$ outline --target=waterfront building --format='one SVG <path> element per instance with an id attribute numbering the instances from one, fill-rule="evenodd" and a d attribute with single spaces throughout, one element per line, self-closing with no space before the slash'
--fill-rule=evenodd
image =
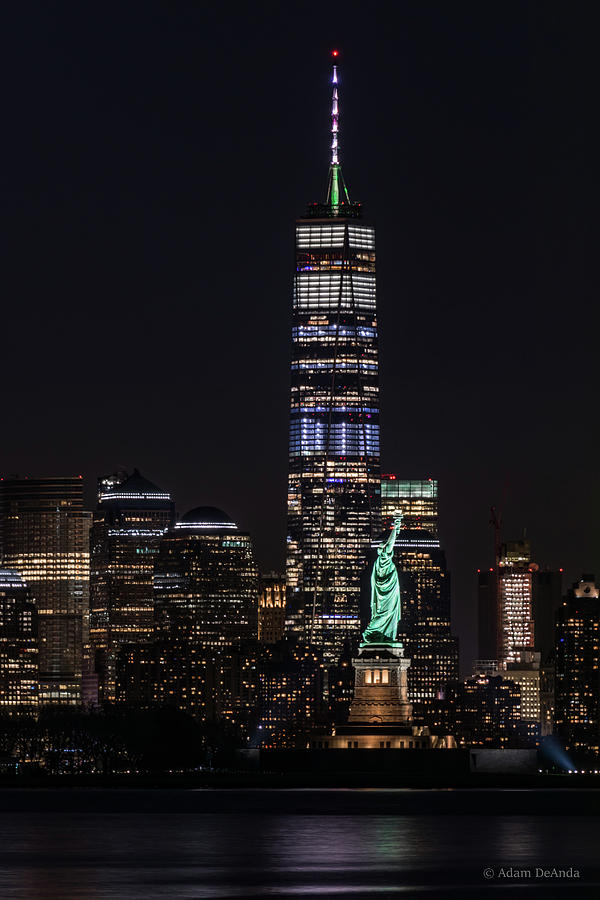
<path id="1" fill-rule="evenodd" d="M 385 532 L 392 526 L 394 519 L 398 514 L 402 514 L 402 529 L 411 530 L 423 530 L 438 538 L 438 482 L 433 478 L 405 480 L 394 474 L 381 474 L 381 507 L 382 527 Z"/>
<path id="2" fill-rule="evenodd" d="M 600 753 L 600 731 L 598 725 L 600 718 L 600 590 L 593 575 L 583 575 L 581 580 L 572 586 L 558 611 L 556 635 L 555 715 L 555 729 L 569 751 Z"/>
<path id="3" fill-rule="evenodd" d="M 258 618 L 258 639 L 261 643 L 273 644 L 283 639 L 285 631 L 286 597 L 286 576 L 272 572 L 261 576 L 259 587 Z"/>
<path id="4" fill-rule="evenodd" d="M 35 710 L 39 701 L 38 686 L 39 670 L 38 627 L 36 607 L 29 594 L 28 588 L 18 572 L 0 568 L 0 713 L 20 713 Z"/>
<path id="5" fill-rule="evenodd" d="M 296 266 L 293 301 L 287 544 L 287 628 L 301 639 L 321 648 L 329 664 L 337 662 L 346 638 L 359 632 L 360 576 L 366 564 L 368 548 L 380 529 L 379 400 L 374 228 L 363 221 L 361 204 L 351 200 L 341 170 L 338 151 L 339 119 L 338 72 L 334 65 L 331 127 L 332 147 L 326 203 L 313 203 L 296 225 Z"/>
<path id="6" fill-rule="evenodd" d="M 453 729 L 460 746 L 489 746 L 500 747 L 517 746 L 520 742 L 521 714 L 521 693 L 519 687 L 512 681 L 499 675 L 476 674 L 460 682 L 449 684 L 446 689 L 446 697 L 453 720 Z"/>
<path id="7" fill-rule="evenodd" d="M 358 641 L 352 642 L 348 640 L 345 644 L 340 658 L 335 665 L 329 667 L 327 675 L 329 722 L 341 725 L 347 721 L 354 694 L 354 669 L 352 661 Z"/>
<path id="8" fill-rule="evenodd" d="M 550 735 L 554 732 L 554 711 L 555 689 L 555 657 L 553 654 L 546 662 L 541 664 L 540 671 L 540 736 L 543 737 Z"/>
<path id="9" fill-rule="evenodd" d="M 259 721 L 255 739 L 257 744 L 265 748 L 288 748 L 296 746 L 300 736 L 325 723 L 326 709 L 323 697 L 325 668 L 322 654 L 312 646 L 289 638 L 271 647 L 262 657 L 259 670 Z"/>
<path id="10" fill-rule="evenodd" d="M 0 532 L 4 567 L 18 572 L 27 584 L 35 603 L 38 615 L 39 653 L 39 699 L 42 704 L 79 704 L 81 700 L 83 646 L 88 637 L 90 558 L 89 545 L 91 513 L 84 510 L 83 483 L 81 476 L 72 477 L 12 478 L 0 480 Z"/>
<path id="11" fill-rule="evenodd" d="M 504 663 L 502 670 L 498 673 L 515 683 L 520 688 L 521 702 L 521 721 L 530 723 L 532 733 L 539 733 L 541 728 L 541 654 L 534 651 L 521 651 L 518 660 Z"/>
<path id="12" fill-rule="evenodd" d="M 552 733 L 553 696 L 549 696 L 550 686 L 553 682 L 553 668 L 550 664 L 541 666 L 541 653 L 531 650 L 519 650 L 516 661 L 476 660 L 474 666 L 474 676 L 498 677 L 505 681 L 509 681 L 518 688 L 520 697 L 519 714 L 516 718 L 511 741 L 527 747 L 538 745 L 540 736 Z"/>
<path id="13" fill-rule="evenodd" d="M 174 507 L 170 494 L 146 479 L 136 468 L 130 476 L 125 471 L 98 480 L 97 508 L 94 513 L 91 534 L 90 629 L 90 641 L 94 670 L 97 674 L 100 699 L 105 702 L 115 701 L 115 674 L 116 660 L 120 647 L 126 644 L 147 642 L 152 638 L 154 620 L 153 569 L 161 538 L 174 519 Z"/>

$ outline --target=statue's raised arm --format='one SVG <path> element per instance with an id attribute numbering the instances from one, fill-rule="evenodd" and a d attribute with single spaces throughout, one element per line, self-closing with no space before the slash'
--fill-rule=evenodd
<path id="1" fill-rule="evenodd" d="M 398 514 L 394 519 L 391 531 L 389 536 L 385 542 L 380 548 L 379 552 L 381 553 L 392 554 L 397 536 L 401 526 L 402 517 Z"/>
<path id="2" fill-rule="evenodd" d="M 400 615 L 400 592 L 398 575 L 393 559 L 394 546 L 398 532 L 401 526 L 401 516 L 396 516 L 389 537 L 379 546 L 377 558 L 373 566 L 371 577 L 371 619 L 363 634 L 363 643 L 389 644 L 396 641 L 397 632 Z"/>

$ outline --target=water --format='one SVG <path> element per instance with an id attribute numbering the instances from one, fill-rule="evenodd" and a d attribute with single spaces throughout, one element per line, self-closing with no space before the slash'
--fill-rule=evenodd
<path id="1" fill-rule="evenodd" d="M 0 791 L 0 898 L 10 900 L 148 900 L 190 898 L 280 897 L 373 898 L 395 895 L 433 897 L 529 896 L 534 897 L 600 896 L 600 868 L 596 862 L 600 836 L 599 799 L 592 792 L 470 791 L 371 791 L 367 790 L 301 791 L 146 790 L 132 791 L 57 790 L 53 791 Z M 535 878 L 535 868 L 578 868 L 580 878 Z M 482 870 L 492 867 L 495 878 L 485 880 Z M 500 867 L 518 873 L 500 876 Z"/>

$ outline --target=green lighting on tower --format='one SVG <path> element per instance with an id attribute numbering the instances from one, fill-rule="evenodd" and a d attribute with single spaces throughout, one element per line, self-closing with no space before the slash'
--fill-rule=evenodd
<path id="1" fill-rule="evenodd" d="M 331 206 L 335 208 L 339 206 L 339 165 L 332 165 L 331 180 L 331 187 L 330 198 Z"/>
<path id="2" fill-rule="evenodd" d="M 331 118 L 331 132 L 332 136 L 331 151 L 331 157 L 327 203 L 331 207 L 332 215 L 339 215 L 340 202 L 350 203 L 349 195 L 342 174 L 338 156 L 339 108 L 337 65 L 333 64 L 332 85 L 333 83 Z M 336 60 L 340 52 L 336 50 L 332 50 L 332 55 Z M 339 201 L 342 194 L 343 200 Z"/>

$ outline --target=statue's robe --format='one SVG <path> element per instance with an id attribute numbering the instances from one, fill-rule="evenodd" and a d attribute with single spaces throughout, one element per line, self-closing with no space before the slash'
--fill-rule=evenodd
<path id="1" fill-rule="evenodd" d="M 400 613 L 400 591 L 398 574 L 393 559 L 395 536 L 395 530 L 386 543 L 381 545 L 371 575 L 371 619 L 363 634 L 362 639 L 364 643 L 389 643 L 396 640 Z"/>

